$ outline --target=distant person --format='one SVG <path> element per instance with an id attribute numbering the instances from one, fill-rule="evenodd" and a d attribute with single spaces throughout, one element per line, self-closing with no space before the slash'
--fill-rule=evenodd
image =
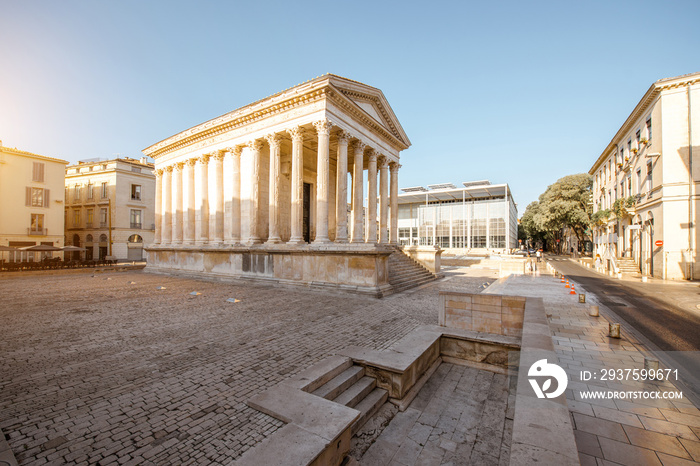
<path id="1" fill-rule="evenodd" d="M 538 249 L 536 252 L 536 256 L 538 264 L 540 261 L 541 263 L 541 249 Z"/>
<path id="2" fill-rule="evenodd" d="M 602 265 L 601 258 L 599 254 L 596 255 L 595 264 L 595 269 L 598 273 L 600 270 Z"/>

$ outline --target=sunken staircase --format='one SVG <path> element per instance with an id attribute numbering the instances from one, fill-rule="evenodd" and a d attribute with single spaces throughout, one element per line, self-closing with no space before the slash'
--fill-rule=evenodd
<path id="1" fill-rule="evenodd" d="M 437 277 L 422 265 L 405 254 L 401 250 L 397 249 L 389 256 L 389 282 L 392 287 L 393 293 L 398 293 L 407 289 L 414 288 L 436 279 Z"/>

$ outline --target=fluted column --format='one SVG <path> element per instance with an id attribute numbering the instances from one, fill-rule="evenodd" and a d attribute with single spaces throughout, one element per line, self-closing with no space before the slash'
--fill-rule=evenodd
<path id="1" fill-rule="evenodd" d="M 352 180 L 353 186 L 353 194 L 352 217 L 353 229 L 351 243 L 363 242 L 363 161 L 365 144 L 357 140 L 353 146 L 354 157 L 353 168 L 353 176 Z"/>
<path id="2" fill-rule="evenodd" d="M 303 223 L 303 130 L 300 126 L 287 130 L 292 139 L 292 168 L 291 191 L 291 235 L 289 243 L 294 244 L 300 244 L 304 243 L 302 221 Z"/>
<path id="3" fill-rule="evenodd" d="M 379 240 L 380 244 L 386 244 L 388 241 L 388 183 L 388 173 L 389 161 L 387 157 L 381 157 L 379 162 L 380 178 L 379 188 L 380 196 L 380 231 Z"/>
<path id="4" fill-rule="evenodd" d="M 259 221 L 260 203 L 259 201 L 260 197 L 260 153 L 263 143 L 258 140 L 250 140 L 247 144 L 252 166 L 251 177 L 251 190 L 249 216 L 249 229 L 247 241 L 248 244 L 257 244 L 261 243 L 258 221 Z"/>
<path id="5" fill-rule="evenodd" d="M 171 186 L 173 166 L 168 166 L 164 168 L 163 178 L 162 209 L 162 223 L 161 227 L 162 243 L 167 244 L 172 244 L 172 191 Z"/>
<path id="6" fill-rule="evenodd" d="M 336 211 L 336 233 L 335 242 L 340 243 L 344 243 L 348 241 L 347 215 L 347 156 L 349 135 L 346 131 L 341 131 L 338 136 L 337 167 Z"/>
<path id="7" fill-rule="evenodd" d="M 183 175 L 183 219 L 184 243 L 191 244 L 195 241 L 195 214 L 196 210 L 195 197 L 195 169 L 196 159 L 188 159 L 185 163 Z"/>
<path id="8" fill-rule="evenodd" d="M 224 151 L 220 150 L 213 154 L 213 167 L 214 171 L 213 175 L 214 179 L 213 188 L 212 204 L 213 209 L 210 221 L 210 241 L 223 244 L 224 222 L 223 187 L 223 167 Z"/>
<path id="9" fill-rule="evenodd" d="M 329 198 L 330 170 L 329 140 L 332 123 L 327 120 L 321 120 L 313 123 L 318 134 L 317 155 L 317 179 L 316 212 L 316 235 L 313 243 L 325 243 L 329 242 L 328 229 Z"/>
<path id="10" fill-rule="evenodd" d="M 391 175 L 390 182 L 390 198 L 391 212 L 390 235 L 390 244 L 398 244 L 398 171 L 400 167 L 399 163 L 393 162 L 390 165 L 390 171 Z"/>
<path id="11" fill-rule="evenodd" d="M 281 243 L 281 238 L 279 234 L 279 203 L 280 167 L 280 151 L 281 137 L 277 134 L 271 134 L 265 137 L 270 147 L 269 193 L 269 205 L 268 209 L 269 217 L 269 231 L 267 243 L 275 244 L 276 243 Z"/>
<path id="12" fill-rule="evenodd" d="M 195 188 L 196 199 L 195 201 L 197 206 L 195 226 L 195 242 L 201 245 L 208 242 L 209 238 L 209 214 L 208 183 L 208 174 L 209 154 L 205 154 L 200 156 L 197 162 L 196 168 L 198 172 L 196 190 Z"/>
<path id="13" fill-rule="evenodd" d="M 173 233 L 172 242 L 175 244 L 182 244 L 183 238 L 183 207 L 182 184 L 182 175 L 184 164 L 183 162 L 179 162 L 174 165 L 172 187 L 172 208 L 173 214 L 172 219 Z"/>
<path id="14" fill-rule="evenodd" d="M 366 227 L 366 242 L 371 243 L 377 243 L 377 159 L 378 153 L 373 149 L 369 151 L 368 164 L 368 205 Z"/>
<path id="15" fill-rule="evenodd" d="M 240 191 L 241 179 L 240 160 L 242 149 L 239 145 L 230 149 L 230 151 L 232 158 L 232 168 L 231 211 L 231 244 L 240 244 L 241 240 L 241 212 Z"/>
<path id="16" fill-rule="evenodd" d="M 154 171 L 156 181 L 155 196 L 155 223 L 154 244 L 161 244 L 162 218 L 162 183 L 163 169 L 158 169 Z"/>

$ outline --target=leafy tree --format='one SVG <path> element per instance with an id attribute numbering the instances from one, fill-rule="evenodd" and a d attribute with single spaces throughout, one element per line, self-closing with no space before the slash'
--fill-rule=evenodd
<path id="1" fill-rule="evenodd" d="M 581 243 L 591 222 L 591 207 L 589 203 L 593 179 L 590 175 L 584 173 L 565 176 L 547 188 L 544 193 L 540 195 L 539 200 L 529 204 L 521 220 L 523 226 L 529 237 L 534 238 L 540 237 L 550 243 L 556 240 L 563 228 L 568 226 L 574 233 Z"/>

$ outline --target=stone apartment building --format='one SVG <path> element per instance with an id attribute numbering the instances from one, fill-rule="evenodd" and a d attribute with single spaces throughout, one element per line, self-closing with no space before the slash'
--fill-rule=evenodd
<path id="1" fill-rule="evenodd" d="M 600 254 L 609 270 L 618 270 L 621 263 L 633 264 L 635 269 L 645 275 L 670 279 L 694 279 L 700 275 L 697 253 L 700 241 L 696 223 L 700 206 L 697 191 L 700 180 L 700 72 L 672 78 L 662 79 L 652 84 L 588 172 L 594 177 L 593 192 L 593 213 L 598 222 L 593 231 L 594 254 Z"/>
<path id="2" fill-rule="evenodd" d="M 109 258 L 119 260 L 144 260 L 143 245 L 153 242 L 155 229 L 155 184 L 154 165 L 145 159 L 118 158 L 111 160 L 101 160 L 95 159 L 83 161 L 65 168 L 65 232 L 66 244 L 87 248 L 84 256 L 88 261 Z M 77 258 L 81 253 L 74 253 Z"/>
<path id="3" fill-rule="evenodd" d="M 63 222 L 63 201 L 60 194 L 64 184 L 64 171 L 67 161 L 32 153 L 14 148 L 4 147 L 0 140 L 0 219 L 0 245 L 19 248 L 41 244 L 64 247 Z M 6 260 L 39 260 L 42 254 L 24 251 L 3 253 Z"/>

